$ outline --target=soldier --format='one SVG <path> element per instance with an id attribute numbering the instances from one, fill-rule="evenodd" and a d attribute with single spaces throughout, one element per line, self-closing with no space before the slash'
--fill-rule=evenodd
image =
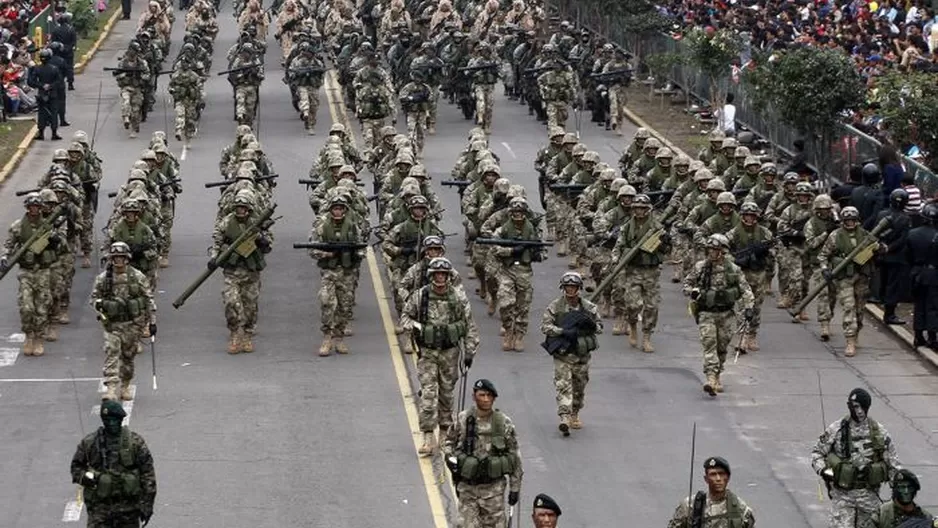
<path id="1" fill-rule="evenodd" d="M 319 91 L 323 84 L 325 65 L 320 58 L 316 56 L 312 47 L 308 42 L 302 42 L 297 47 L 300 53 L 294 56 L 287 65 L 284 82 L 290 86 L 291 92 L 295 94 L 300 113 L 300 117 L 303 122 L 308 135 L 314 135 L 316 120 L 319 104 Z"/>
<path id="2" fill-rule="evenodd" d="M 645 127 L 638 128 L 632 140 L 624 151 L 619 161 L 619 169 L 622 174 L 627 174 L 633 163 L 637 162 L 641 155 L 644 149 L 644 142 L 652 136 Z"/>
<path id="3" fill-rule="evenodd" d="M 585 407 L 585 390 L 588 382 L 591 353 L 598 348 L 597 334 L 601 332 L 602 324 L 596 304 L 581 297 L 583 278 L 577 272 L 565 272 L 560 281 L 561 296 L 550 303 L 542 316 L 540 330 L 546 337 L 545 347 L 553 357 L 556 398 L 560 420 L 559 429 L 564 437 L 569 436 L 569 429 L 581 429 L 583 425 L 578 413 Z"/>
<path id="4" fill-rule="evenodd" d="M 240 49 L 237 56 L 231 65 L 231 70 L 238 70 L 228 73 L 228 80 L 234 89 L 235 109 L 235 119 L 239 124 L 246 125 L 253 124 L 257 114 L 257 107 L 259 103 L 259 87 L 264 78 L 264 71 L 262 63 L 258 60 L 254 53 L 254 48 L 252 44 L 246 43 Z"/>
<path id="5" fill-rule="evenodd" d="M 732 189 L 739 178 L 745 173 L 747 160 L 752 157 L 750 151 L 747 147 L 737 147 L 734 152 L 734 159 L 735 163 L 729 166 L 725 172 L 719 176 L 724 182 L 728 189 Z M 756 163 L 755 171 L 758 172 L 758 160 L 756 159 Z"/>
<path id="6" fill-rule="evenodd" d="M 469 60 L 467 68 L 482 68 L 474 71 L 468 72 L 472 79 L 472 86 L 475 103 L 476 124 L 482 127 L 486 134 L 491 134 L 494 101 L 493 96 L 494 87 L 499 75 L 497 62 L 493 55 L 491 46 L 486 42 L 480 42 L 476 48 L 479 55 Z"/>
<path id="7" fill-rule="evenodd" d="M 213 234 L 213 244 L 207 266 L 211 271 L 221 266 L 224 275 L 223 300 L 227 325 L 230 333 L 228 349 L 228 354 L 236 354 L 240 352 L 250 353 L 254 351 L 253 336 L 256 331 L 261 272 L 266 266 L 265 255 L 270 253 L 273 240 L 272 234 L 263 225 L 253 239 L 249 238 L 224 262 L 217 262 L 218 257 L 225 247 L 231 244 L 255 222 L 260 212 L 255 210 L 255 199 L 250 191 L 242 191 L 234 199 L 234 212 L 228 214 L 215 226 Z"/>
<path id="8" fill-rule="evenodd" d="M 626 115 L 627 99 L 627 89 L 631 80 L 631 66 L 629 62 L 631 55 L 621 48 L 615 47 L 614 58 L 602 67 L 602 74 L 614 74 L 603 77 L 603 83 L 609 88 L 609 124 L 618 136 L 622 135 L 622 126 L 628 122 Z"/>
<path id="9" fill-rule="evenodd" d="M 279 41 L 282 51 L 282 64 L 286 65 L 286 60 L 289 56 L 293 48 L 294 35 L 303 18 L 303 14 L 299 8 L 297 0 L 286 0 L 283 4 L 279 13 L 276 19 L 277 28 L 273 37 Z"/>
<path id="10" fill-rule="evenodd" d="M 911 519 L 923 519 L 932 524 L 934 518 L 929 512 L 921 508 L 914 500 L 917 493 L 921 488 L 919 481 L 915 474 L 906 469 L 900 469 L 896 474 L 891 483 L 892 493 L 892 500 L 881 505 L 872 517 L 874 528 L 898 528 Z M 927 523 L 923 526 L 935 526 Z"/>
<path id="11" fill-rule="evenodd" d="M 813 204 L 814 213 L 804 226 L 805 245 L 804 250 L 805 275 L 810 276 L 810 284 L 812 288 L 824 281 L 817 256 L 830 235 L 837 227 L 837 219 L 833 213 L 833 202 L 830 196 L 822 194 L 815 197 Z M 820 337 L 821 341 L 828 341 L 830 337 L 830 325 L 835 297 L 830 294 L 833 286 L 829 285 L 821 290 L 816 300 L 818 320 L 821 328 Z"/>
<path id="12" fill-rule="evenodd" d="M 533 296 L 533 279 L 532 262 L 542 262 L 546 257 L 546 249 L 536 244 L 531 246 L 519 245 L 497 246 L 492 253 L 499 260 L 501 265 L 497 277 L 497 302 L 500 313 L 502 329 L 504 333 L 502 337 L 502 350 L 507 351 L 513 350 L 519 352 L 524 351 L 524 337 L 527 331 L 530 307 Z M 493 237 L 504 241 L 540 243 L 540 234 L 531 221 L 526 217 L 529 209 L 527 202 L 522 198 L 515 198 L 509 205 L 509 219 L 493 232 Z"/>
<path id="13" fill-rule="evenodd" d="M 744 170 L 739 174 L 735 181 L 730 181 L 724 173 L 724 181 L 728 187 L 736 191 L 747 191 L 756 186 L 758 182 L 758 176 L 764 172 L 775 172 L 775 165 L 768 163 L 762 164 L 759 159 L 753 156 L 749 156 L 745 158 L 743 165 Z M 737 147 L 736 152 L 745 147 Z"/>
<path id="14" fill-rule="evenodd" d="M 405 116 L 409 138 L 416 146 L 418 156 L 422 156 L 426 131 L 432 89 L 426 82 L 426 70 L 411 68 L 410 73 L 411 81 L 403 86 L 400 91 L 400 98 L 401 106 Z"/>
<path id="15" fill-rule="evenodd" d="M 496 528 L 506 525 L 505 487 L 509 490 L 507 504 L 513 507 L 519 500 L 523 474 L 522 462 L 515 428 L 510 418 L 503 412 L 494 408 L 494 401 L 498 394 L 494 384 L 486 379 L 479 379 L 473 385 L 473 397 L 476 407 L 460 412 L 455 423 L 449 428 L 443 448 L 444 458 L 457 483 L 459 517 L 465 527 Z"/>
<path id="16" fill-rule="evenodd" d="M 120 402 L 109 400 L 102 403 L 100 413 L 103 426 L 84 437 L 78 445 L 70 466 L 72 482 L 83 487 L 82 496 L 87 507 L 89 528 L 101 528 L 113 526 L 134 527 L 147 524 L 152 517 L 157 488 L 153 459 L 143 438 L 122 424 L 127 415 Z"/>
<path id="17" fill-rule="evenodd" d="M 546 61 L 540 68 L 550 68 L 536 79 L 547 116 L 547 127 L 564 127 L 568 117 L 567 108 L 572 102 L 579 109 L 580 86 L 575 73 L 569 64 L 559 59 L 556 54 L 545 46 Z"/>
<path id="18" fill-rule="evenodd" d="M 460 369 L 464 369 L 461 375 L 466 376 L 480 345 L 479 333 L 473 318 L 468 297 L 461 288 L 454 288 L 451 283 L 452 265 L 447 258 L 437 258 L 428 263 L 427 272 L 429 283 L 413 293 L 407 300 L 401 313 L 400 324 L 404 331 L 409 332 L 416 347 L 418 377 L 420 384 L 419 426 L 425 440 L 419 450 L 421 456 L 431 456 L 437 445 L 434 431 L 438 425 L 441 432 L 453 429 L 454 405 L 454 391 Z"/>
<path id="19" fill-rule="evenodd" d="M 120 89 L 121 101 L 121 114 L 124 128 L 129 131 L 129 138 L 137 138 L 140 123 L 144 118 L 144 96 L 149 87 L 151 72 L 149 64 L 140 55 L 142 50 L 140 44 L 135 41 L 129 44 L 124 56 L 119 60 L 119 69 L 113 72 Z"/>
<path id="20" fill-rule="evenodd" d="M 51 267 L 56 260 L 57 245 L 61 242 L 56 234 L 51 234 L 44 244 L 41 234 L 36 241 L 31 243 L 17 263 L 21 267 L 17 277 L 19 282 L 18 299 L 22 330 L 27 335 L 23 347 L 24 355 L 40 356 L 44 354 L 43 338 L 49 326 L 49 310 L 52 302 L 51 289 Z M 24 201 L 26 213 L 21 219 L 17 219 L 11 226 L 0 257 L 0 271 L 6 272 L 13 263 L 8 263 L 8 258 L 19 250 L 35 235 L 48 229 L 42 215 L 42 199 L 38 193 L 30 193 Z"/>
<path id="21" fill-rule="evenodd" d="M 931 203 L 924 206 L 921 213 L 922 225 L 910 231 L 907 244 L 907 257 L 911 270 L 910 274 L 913 285 L 914 312 L 913 325 L 915 346 L 928 346 L 938 351 L 938 204 Z"/>
<path id="22" fill-rule="evenodd" d="M 254 139 L 250 125 L 238 125 L 236 129 L 236 137 L 232 144 L 228 145 L 223 149 L 219 163 L 219 170 L 221 175 L 227 179 L 230 173 L 230 166 L 236 163 L 239 158 L 241 150 L 247 142 Z M 244 140 L 245 136 L 250 136 L 248 140 Z"/>
<path id="23" fill-rule="evenodd" d="M 175 138 L 187 145 L 191 139 L 197 135 L 198 127 L 199 108 L 203 102 L 202 92 L 204 80 L 196 66 L 191 60 L 184 58 L 174 70 L 170 77 L 168 90 L 173 99 L 173 104 L 175 115 Z"/>
<path id="24" fill-rule="evenodd" d="M 722 140 L 720 151 L 715 156 L 708 166 L 715 175 L 723 175 L 733 162 L 734 162 L 735 150 L 738 145 L 735 138 L 726 138 Z"/>
<path id="25" fill-rule="evenodd" d="M 420 258 L 419 245 L 426 236 L 432 235 L 443 236 L 442 232 L 434 221 L 428 217 L 429 205 L 425 197 L 419 195 L 412 198 L 407 205 L 409 215 L 408 219 L 392 228 L 386 239 L 382 243 L 382 249 L 391 261 L 389 267 L 389 274 L 392 283 L 397 284 L 405 271 Z M 396 296 L 394 298 L 396 308 L 400 311 L 404 301 Z"/>
<path id="26" fill-rule="evenodd" d="M 846 256 L 859 244 L 868 244 L 876 241 L 866 230 L 859 226 L 860 220 L 859 211 L 852 206 L 844 208 L 841 214 L 841 226 L 830 234 L 818 254 L 821 276 L 829 283 L 835 286 L 837 302 L 841 305 L 843 312 L 842 322 L 846 344 L 844 354 L 847 358 L 855 356 L 859 329 L 862 327 L 862 315 L 869 288 L 869 282 L 872 266 L 872 258 L 861 264 L 855 260 L 848 265 L 836 277 L 832 273 L 832 269 L 841 263 Z M 885 245 L 879 244 L 877 252 L 883 251 Z"/>
<path id="27" fill-rule="evenodd" d="M 131 253 L 130 265 L 135 269 L 143 273 L 147 278 L 152 293 L 156 287 L 158 261 L 158 253 L 157 240 L 152 230 L 145 223 L 140 220 L 143 209 L 136 200 L 128 199 L 120 207 L 122 218 L 110 228 L 104 248 L 105 250 L 115 242 L 125 242 L 129 248 Z"/>
<path id="28" fill-rule="evenodd" d="M 156 336 L 156 307 L 149 282 L 144 274 L 130 265 L 131 249 L 126 243 L 118 241 L 110 245 L 108 266 L 96 278 L 92 294 L 91 303 L 104 329 L 104 350 L 106 358 L 103 369 L 104 384 L 107 389 L 104 400 L 115 400 L 119 397 L 123 401 L 133 400 L 134 394 L 131 385 L 135 370 L 134 357 L 141 352 L 140 339 L 145 331 L 151 336 Z"/>
<path id="29" fill-rule="evenodd" d="M 730 464 L 724 459 L 716 456 L 705 459 L 703 466 L 705 472 L 703 476 L 708 488 L 706 492 L 698 491 L 694 497 L 687 497 L 678 507 L 668 524 L 668 528 L 700 527 L 713 528 L 733 527 L 738 528 L 753 528 L 755 524 L 754 514 L 751 508 L 740 498 L 728 489 L 731 473 Z"/>
<path id="30" fill-rule="evenodd" d="M 758 342 L 758 332 L 761 322 L 761 309 L 765 295 L 766 271 L 771 261 L 771 249 L 774 242 L 772 234 L 767 228 L 758 224 L 762 211 L 756 203 L 747 201 L 743 203 L 740 209 L 740 222 L 726 234 L 735 263 L 740 267 L 753 293 L 753 316 L 746 326 L 740 347 L 748 351 L 756 351 L 760 349 Z"/>
<path id="31" fill-rule="evenodd" d="M 694 303 L 691 310 L 698 326 L 704 357 L 704 373 L 707 379 L 702 388 L 712 397 L 724 391 L 720 377 L 733 333 L 732 325 L 735 319 L 733 309 L 738 301 L 742 304 L 745 321 L 750 322 L 754 316 L 753 310 L 754 296 L 742 270 L 726 254 L 729 248 L 729 242 L 723 234 L 714 234 L 707 238 L 705 248 L 705 259 L 696 263 L 691 273 L 686 276 L 683 285 L 683 293 L 691 298 Z"/>
<path id="32" fill-rule="evenodd" d="M 380 130 L 384 127 L 388 118 L 392 119 L 392 124 L 396 124 L 397 110 L 393 103 L 394 90 L 390 76 L 378 63 L 378 55 L 372 51 L 364 53 L 366 64 L 356 74 L 353 81 L 353 85 L 355 92 L 355 111 L 362 124 L 362 137 L 365 150 L 370 151 L 375 147 Z"/>
<path id="33" fill-rule="evenodd" d="M 535 497 L 532 510 L 532 518 L 535 528 L 557 528 L 558 518 L 563 513 L 558 504 L 549 496 L 541 492 Z"/>
<path id="34" fill-rule="evenodd" d="M 43 212 L 46 217 L 57 206 L 62 207 L 65 211 L 66 222 L 61 228 L 64 232 L 63 240 L 58 249 L 59 254 L 56 262 L 50 269 L 50 279 L 52 283 L 52 302 L 49 312 L 50 324 L 71 324 L 68 312 L 70 305 L 70 297 L 75 271 L 75 253 L 72 249 L 76 238 L 76 233 L 82 229 L 80 222 L 81 210 L 68 196 L 68 184 L 60 180 L 56 180 L 49 186 L 52 188 L 40 190 L 40 196 L 43 200 Z"/>
<path id="35" fill-rule="evenodd" d="M 813 215 L 812 208 L 814 193 L 813 187 L 808 182 L 801 182 L 795 185 L 795 201 L 784 210 L 778 219 L 777 231 L 778 237 L 782 241 L 783 247 L 778 256 L 778 264 L 780 269 L 785 269 L 788 275 L 786 283 L 780 285 L 781 295 L 780 306 L 784 308 L 797 306 L 806 293 L 807 282 L 804 271 L 805 238 L 804 231 L 804 226 Z M 806 321 L 808 317 L 806 313 L 798 314 L 799 320 Z"/>
<path id="36" fill-rule="evenodd" d="M 641 155 L 629 168 L 626 174 L 630 184 L 634 186 L 639 191 L 644 191 L 647 184 L 647 173 L 656 166 L 656 155 L 658 151 L 662 146 L 661 142 L 655 138 L 647 138 L 644 142 L 642 148 Z"/>
<path id="37" fill-rule="evenodd" d="M 651 239 L 642 245 L 638 253 L 620 274 L 615 304 L 623 307 L 624 317 L 628 324 L 629 343 L 633 347 L 638 347 L 638 319 L 641 315 L 643 339 L 642 348 L 645 353 L 654 353 L 651 337 L 657 325 L 660 290 L 659 282 L 661 271 L 661 266 L 670 250 L 670 237 L 657 220 L 652 217 L 652 205 L 649 197 L 641 193 L 633 198 L 630 208 L 632 216 L 621 229 L 610 259 L 610 266 L 614 266 L 623 256 L 640 243 L 645 236 L 660 231 L 657 244 Z"/>
<path id="38" fill-rule="evenodd" d="M 330 356 L 333 347 L 338 354 L 349 354 L 349 348 L 343 341 L 348 324 L 352 318 L 352 308 L 354 304 L 358 270 L 365 255 L 364 249 L 338 246 L 334 249 L 309 249 L 309 255 L 316 260 L 320 269 L 321 281 L 319 295 L 321 310 L 323 341 L 319 350 L 319 357 Z M 310 241 L 328 244 L 364 244 L 368 234 L 362 233 L 353 214 L 349 214 L 348 200 L 343 196 L 337 195 L 330 200 L 328 212 L 319 218 L 310 235 Z"/>
<path id="39" fill-rule="evenodd" d="M 872 402 L 870 394 L 862 388 L 854 388 L 847 398 L 848 415 L 830 424 L 820 436 L 811 454 L 811 466 L 827 485 L 831 501 L 829 528 L 865 527 L 870 525 L 882 502 L 879 495 L 880 486 L 894 479 L 901 467 L 892 438 L 883 425 L 867 416 Z"/>

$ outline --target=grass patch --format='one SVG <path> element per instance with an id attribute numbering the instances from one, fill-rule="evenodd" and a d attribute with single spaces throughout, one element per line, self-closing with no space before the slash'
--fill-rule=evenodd
<path id="1" fill-rule="evenodd" d="M 75 56 L 76 62 L 80 61 L 82 56 L 89 51 L 99 37 L 105 25 L 112 15 L 121 8 L 121 4 L 119 0 L 110 0 L 106 10 L 98 14 L 94 28 L 87 36 L 79 39 L 76 48 Z"/>
<path id="2" fill-rule="evenodd" d="M 0 168 L 2 168 L 12 157 L 18 147 L 34 124 L 34 120 L 10 120 L 5 123 L 0 123 Z"/>

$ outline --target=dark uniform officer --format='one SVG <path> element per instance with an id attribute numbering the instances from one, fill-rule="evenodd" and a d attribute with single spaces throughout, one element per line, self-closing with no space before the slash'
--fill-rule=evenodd
<path id="1" fill-rule="evenodd" d="M 57 134 L 58 127 L 58 95 L 60 87 L 64 81 L 62 73 L 57 67 L 49 63 L 52 56 L 52 50 L 45 49 L 40 52 L 41 64 L 31 69 L 27 85 L 37 90 L 37 98 L 38 112 L 37 121 L 38 131 L 37 140 L 45 140 L 44 134 L 45 128 L 50 127 L 52 131 L 51 139 L 58 140 L 62 138 Z"/>
<path id="2" fill-rule="evenodd" d="M 541 493 L 536 496 L 533 503 L 532 512 L 532 520 L 535 528 L 556 528 L 558 523 L 558 518 L 563 513 L 558 504 L 548 495 Z"/>
<path id="3" fill-rule="evenodd" d="M 911 269 L 910 273 L 914 303 L 914 313 L 913 328 L 915 337 L 914 346 L 927 345 L 933 349 L 938 350 L 938 289 L 938 204 L 927 204 L 921 212 L 922 225 L 911 230 L 908 236 L 906 250 L 906 259 Z"/>
<path id="4" fill-rule="evenodd" d="M 71 464 L 72 481 L 83 486 L 83 496 L 88 509 L 88 528 L 122 528 L 139 527 L 141 521 L 146 525 L 152 515 L 156 492 L 156 480 L 152 457 L 142 437 L 122 425 L 126 413 L 120 403 L 112 399 L 102 402 L 101 411 L 102 427 L 83 438 L 79 444 Z"/>
<path id="5" fill-rule="evenodd" d="M 67 77 L 69 67 L 66 59 L 63 55 L 63 45 L 59 42 L 51 42 L 49 48 L 52 52 L 52 56 L 49 60 L 49 63 L 57 67 L 63 75 L 63 79 Z M 59 126 L 64 127 L 71 125 L 66 120 L 66 90 L 64 82 L 59 85 L 57 92 L 57 109 L 56 116 Z"/>
<path id="6" fill-rule="evenodd" d="M 907 283 L 908 269 L 906 261 L 906 244 L 911 225 L 911 221 L 904 210 L 909 198 L 908 192 L 903 189 L 896 189 L 890 193 L 888 209 L 879 212 L 875 220 L 874 225 L 886 217 L 891 221 L 888 232 L 882 235 L 881 242 L 886 245 L 886 252 L 878 258 L 879 272 L 879 298 L 884 302 L 884 323 L 889 324 L 906 324 L 896 316 L 895 311 L 899 302 L 907 292 Z"/>
<path id="7" fill-rule="evenodd" d="M 72 23 L 72 14 L 66 12 L 59 16 L 58 23 L 52 30 L 50 36 L 50 41 L 61 43 L 62 47 L 61 56 L 66 62 L 66 68 L 64 75 L 68 86 L 68 90 L 74 90 L 74 54 L 78 38 L 77 33 Z"/>
<path id="8" fill-rule="evenodd" d="M 698 491 L 694 497 L 689 497 L 680 503 L 668 525 L 668 528 L 683 528 L 687 526 L 699 526 L 703 528 L 752 528 L 755 523 L 753 512 L 744 501 L 728 489 L 731 472 L 729 463 L 721 457 L 709 457 L 704 462 L 704 479 L 708 487 L 708 491 Z"/>

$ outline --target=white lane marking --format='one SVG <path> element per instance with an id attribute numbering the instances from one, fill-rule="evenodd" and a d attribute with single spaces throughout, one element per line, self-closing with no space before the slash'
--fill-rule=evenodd
<path id="1" fill-rule="evenodd" d="M 0 367 L 6 367 L 14 364 L 19 354 L 20 350 L 17 348 L 0 348 Z"/>
<path id="2" fill-rule="evenodd" d="M 187 157 L 187 154 L 189 149 L 188 145 L 184 145 L 182 151 L 180 155 L 180 161 L 185 161 Z"/>
<path id="3" fill-rule="evenodd" d="M 26 383 L 32 383 L 51 382 L 56 383 L 77 381 L 84 382 L 100 382 L 101 378 L 94 377 L 96 378 L 0 378 L 0 383 L 15 383 L 19 382 Z"/>
<path id="4" fill-rule="evenodd" d="M 103 377 L 101 380 L 100 378 L 99 384 L 97 388 L 97 392 L 100 394 L 107 392 L 107 389 L 104 383 Z"/>
<path id="5" fill-rule="evenodd" d="M 7 339 L 8 342 L 13 343 L 24 343 L 26 337 L 25 333 L 12 333 Z"/>
<path id="6" fill-rule="evenodd" d="M 80 520 L 81 515 L 84 505 L 83 501 L 72 500 L 67 503 L 62 518 L 62 522 L 76 522 Z"/>
<path id="7" fill-rule="evenodd" d="M 507 142 L 502 142 L 501 144 L 508 152 L 512 157 L 512 158 L 517 159 L 517 157 Z"/>

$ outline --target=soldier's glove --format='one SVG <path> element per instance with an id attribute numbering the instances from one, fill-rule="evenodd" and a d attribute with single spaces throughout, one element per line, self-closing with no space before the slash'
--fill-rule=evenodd
<path id="1" fill-rule="evenodd" d="M 511 248 L 511 256 L 516 258 L 520 258 L 523 254 L 526 248 L 523 246 L 517 246 L 513 248 Z"/>
<path id="2" fill-rule="evenodd" d="M 155 323 L 150 323 L 148 327 L 149 330 L 149 334 L 154 337 L 157 333 L 157 324 Z"/>
<path id="3" fill-rule="evenodd" d="M 691 299 L 696 301 L 699 297 L 701 291 L 697 288 L 695 288 L 691 290 L 690 295 Z"/>
<path id="4" fill-rule="evenodd" d="M 84 487 L 93 489 L 96 487 L 97 483 L 94 472 L 89 470 L 82 475 L 79 484 Z"/>
<path id="5" fill-rule="evenodd" d="M 511 507 L 517 504 L 519 500 L 520 496 L 520 492 L 514 491 L 510 491 L 508 497 L 508 503 Z"/>
<path id="6" fill-rule="evenodd" d="M 270 247 L 271 242 L 266 236 L 260 235 L 259 235 L 256 240 L 256 244 L 260 247 L 265 248 Z"/>
<path id="7" fill-rule="evenodd" d="M 754 313 L 752 308 L 745 308 L 744 313 L 744 318 L 747 322 L 751 322 L 754 316 Z"/>
<path id="8" fill-rule="evenodd" d="M 206 268 L 210 271 L 214 271 L 218 266 L 215 261 L 214 259 L 210 259 L 207 263 Z"/>
<path id="9" fill-rule="evenodd" d="M 2 257 L 4 258 L 0 258 L 0 272 L 5 272 L 8 268 L 9 266 L 8 261 L 6 257 Z"/>
<path id="10" fill-rule="evenodd" d="M 463 363 L 466 369 L 467 370 L 471 369 L 473 362 L 473 358 L 471 357 L 465 357 Z"/>
<path id="11" fill-rule="evenodd" d="M 823 269 L 822 268 L 821 273 L 823 277 L 827 282 L 831 282 L 833 281 L 833 277 L 832 272 L 828 269 Z"/>
<path id="12" fill-rule="evenodd" d="M 663 233 L 659 238 L 660 242 L 665 245 L 669 245 L 671 243 L 672 239 L 671 235 L 667 233 Z"/>
<path id="13" fill-rule="evenodd" d="M 454 456 L 446 457 L 445 461 L 446 465 L 450 471 L 454 474 L 458 473 L 458 459 Z"/>
<path id="14" fill-rule="evenodd" d="M 824 480 L 827 482 L 833 482 L 834 478 L 834 472 L 832 468 L 826 468 L 820 472 L 819 475 Z"/>

